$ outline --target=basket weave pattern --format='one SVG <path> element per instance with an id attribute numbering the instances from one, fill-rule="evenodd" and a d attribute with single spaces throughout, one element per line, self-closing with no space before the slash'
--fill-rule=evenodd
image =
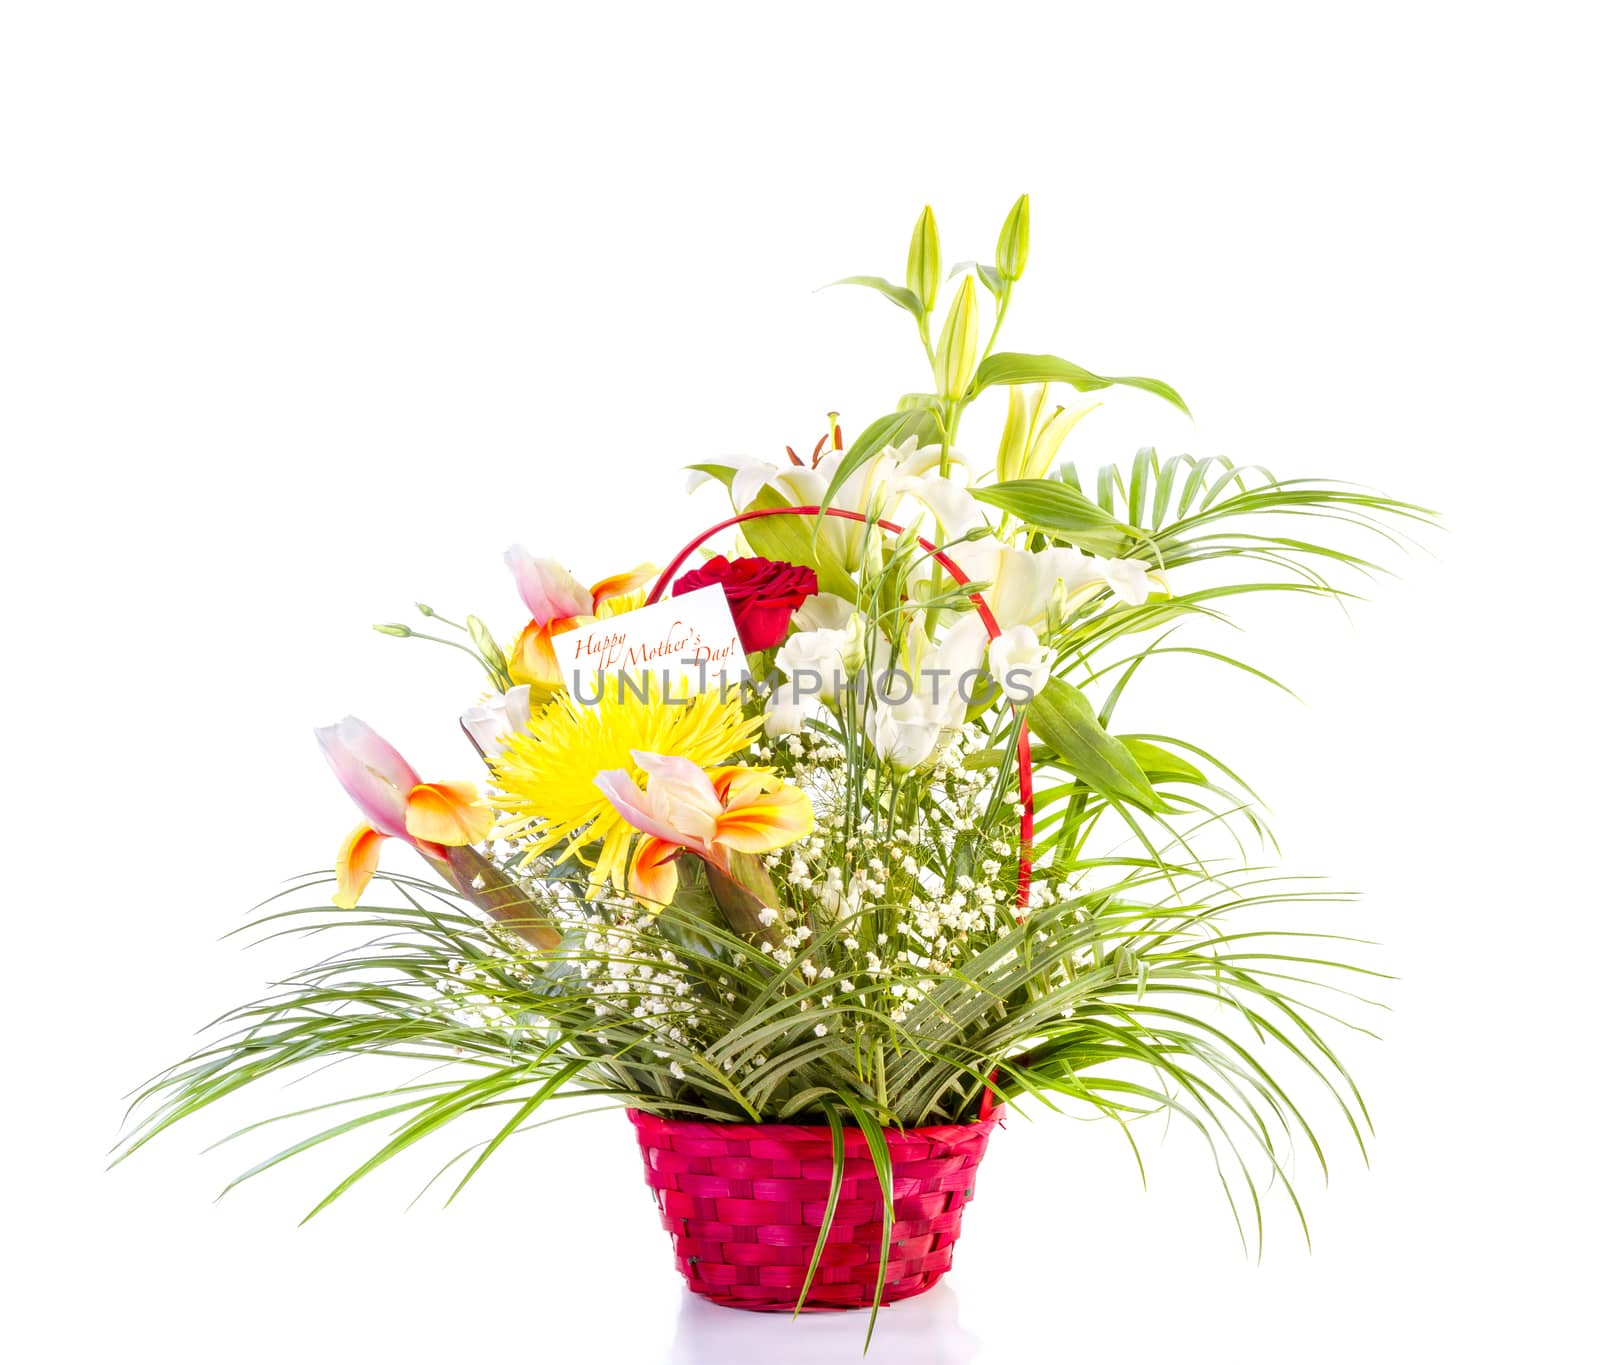
<path id="1" fill-rule="evenodd" d="M 796 1306 L 822 1223 L 834 1170 L 832 1136 L 828 1126 L 727 1124 L 672 1120 L 629 1110 L 644 1157 L 646 1181 L 655 1194 L 663 1225 L 673 1237 L 677 1264 L 691 1290 L 724 1305 L 755 1310 L 791 1310 Z M 970 1124 L 885 1132 L 893 1169 L 893 1222 L 883 1301 L 889 1302 L 925 1292 L 949 1269 L 965 1206 L 973 1197 L 975 1173 L 1002 1109 Z M 850 1308 L 871 1304 L 879 1275 L 883 1209 L 880 1183 L 862 1132 L 847 1128 L 840 1198 L 819 1267 L 806 1298 L 806 1308 Z"/>

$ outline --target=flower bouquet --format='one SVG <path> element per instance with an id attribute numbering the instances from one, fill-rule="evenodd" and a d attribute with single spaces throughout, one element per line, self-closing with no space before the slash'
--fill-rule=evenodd
<path id="1" fill-rule="evenodd" d="M 932 211 L 915 224 L 904 283 L 852 276 L 910 315 L 932 379 L 847 440 L 835 416 L 815 448 L 772 460 L 702 460 L 690 477 L 727 495 L 730 510 L 660 568 L 648 562 L 587 585 L 555 559 L 514 547 L 506 556 L 528 616 L 519 633 L 420 607 L 422 623 L 377 629 L 458 648 L 482 676 L 463 686 L 462 770 L 425 776 L 353 717 L 315 732 L 334 774 L 362 813 L 328 874 L 305 878 L 257 913 L 262 929 L 350 937 L 265 999 L 232 1011 L 202 1048 L 143 1087 L 123 1154 L 239 1087 L 353 1056 L 390 1055 L 428 1068 L 387 1089 L 351 1096 L 336 1123 L 310 1110 L 311 1131 L 247 1173 L 378 1124 L 384 1138 L 310 1213 L 447 1124 L 478 1119 L 477 1141 L 447 1166 L 457 1193 L 512 1136 L 576 1100 L 625 1107 L 688 1286 L 720 1303 L 755 1309 L 872 1307 L 924 1291 L 947 1271 L 979 1163 L 1007 1102 L 1100 1115 L 1130 1137 L 1152 1113 L 1179 1116 L 1210 1143 L 1242 1237 L 1259 1236 L 1261 1175 L 1295 1198 L 1281 1158 L 1298 1133 L 1323 1152 L 1284 1071 L 1327 1090 L 1359 1144 L 1367 1114 L 1324 1033 L 1351 996 L 1343 967 L 1300 915 L 1317 897 L 1262 865 L 1266 831 L 1249 790 L 1223 760 L 1191 740 L 1124 727 L 1123 698 L 1175 653 L 1265 676 L 1222 651 L 1174 642 L 1174 632 L 1253 592 L 1340 598 L 1334 574 L 1375 568 L 1354 549 L 1316 540 L 1306 526 L 1386 540 L 1425 509 L 1331 482 L 1276 479 L 1262 469 L 1141 450 L 1128 465 L 1081 472 L 1062 452 L 1095 403 L 1053 401 L 1052 385 L 1081 394 L 1122 386 L 1184 408 L 1160 380 L 1104 377 L 1053 355 L 997 351 L 995 341 L 1029 257 L 1027 197 L 1006 218 L 992 262 L 944 270 Z M 963 414 L 997 389 L 1007 405 L 998 448 L 984 461 L 960 453 Z M 615 568 L 662 547 L 618 547 Z"/>

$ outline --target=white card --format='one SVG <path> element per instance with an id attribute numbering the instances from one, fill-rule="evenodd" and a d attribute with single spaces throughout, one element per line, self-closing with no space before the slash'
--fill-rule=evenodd
<path id="1" fill-rule="evenodd" d="M 749 666 L 722 586 L 713 584 L 631 611 L 597 621 L 554 636 L 552 644 L 564 683 L 581 703 L 592 704 L 600 697 L 595 688 L 596 677 L 609 684 L 623 674 L 634 680 L 648 673 L 674 687 L 687 678 L 690 693 L 736 684 L 747 675 Z"/>

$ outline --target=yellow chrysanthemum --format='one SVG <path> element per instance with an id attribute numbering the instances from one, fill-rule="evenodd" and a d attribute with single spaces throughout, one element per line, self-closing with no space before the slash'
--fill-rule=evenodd
<path id="1" fill-rule="evenodd" d="M 685 758 L 703 768 L 721 764 L 749 743 L 762 726 L 762 717 L 745 718 L 737 689 L 689 695 L 683 685 L 667 693 L 660 678 L 646 674 L 643 698 L 613 675 L 606 677 L 600 701 L 582 706 L 565 692 L 533 716 L 524 732 L 511 736 L 494 764 L 494 788 L 489 798 L 500 813 L 497 830 L 500 838 L 522 840 L 528 861 L 560 845 L 563 858 L 598 842 L 591 879 L 592 889 L 609 881 L 620 890 L 625 885 L 629 850 L 635 833 L 594 783 L 599 773 L 620 768 L 642 783 L 646 775 L 632 757 L 633 751 Z"/>
<path id="2" fill-rule="evenodd" d="M 598 603 L 595 614 L 596 619 L 607 619 L 644 607 L 648 590 L 648 584 L 618 594 Z"/>

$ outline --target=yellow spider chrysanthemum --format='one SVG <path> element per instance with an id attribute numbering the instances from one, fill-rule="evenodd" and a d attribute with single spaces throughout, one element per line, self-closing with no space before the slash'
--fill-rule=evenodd
<path id="1" fill-rule="evenodd" d="M 560 856 L 579 855 L 579 850 L 598 843 L 590 883 L 593 890 L 609 881 L 620 890 L 624 887 L 634 832 L 595 784 L 598 774 L 620 768 L 642 783 L 646 775 L 633 758 L 634 751 L 684 758 L 704 768 L 721 764 L 750 742 L 763 725 L 761 715 L 746 719 L 737 688 L 689 696 L 682 686 L 669 693 L 658 676 L 646 675 L 644 698 L 613 675 L 604 678 L 600 701 L 584 706 L 563 692 L 530 719 L 525 731 L 511 736 L 494 764 L 494 788 L 489 798 L 500 814 L 496 831 L 501 838 L 522 841 L 526 862 L 561 845 Z"/>

